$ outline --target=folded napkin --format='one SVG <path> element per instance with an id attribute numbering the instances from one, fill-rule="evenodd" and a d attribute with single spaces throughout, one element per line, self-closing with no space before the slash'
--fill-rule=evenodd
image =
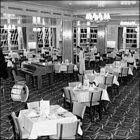
<path id="1" fill-rule="evenodd" d="M 28 117 L 34 117 L 39 116 L 33 111 L 31 111 L 28 115 Z"/>
<path id="2" fill-rule="evenodd" d="M 67 111 L 61 107 L 59 107 L 56 111 L 56 112 L 61 113 Z"/>
<path id="3" fill-rule="evenodd" d="M 74 90 L 78 90 L 78 87 L 76 86 L 72 89 Z"/>

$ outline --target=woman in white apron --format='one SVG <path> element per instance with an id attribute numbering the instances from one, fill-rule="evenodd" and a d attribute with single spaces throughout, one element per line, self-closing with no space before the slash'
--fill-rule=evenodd
<path id="1" fill-rule="evenodd" d="M 80 74 L 84 74 L 85 68 L 85 59 L 84 52 L 82 48 L 80 48 L 79 57 L 79 72 Z"/>

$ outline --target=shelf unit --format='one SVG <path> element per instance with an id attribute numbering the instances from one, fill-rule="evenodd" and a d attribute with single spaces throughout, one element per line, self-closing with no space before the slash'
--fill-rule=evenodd
<path id="1" fill-rule="evenodd" d="M 91 27 L 90 30 L 90 46 L 94 46 L 93 45 L 97 44 L 97 40 L 98 36 L 97 33 L 98 35 L 98 31 L 97 27 Z"/>
<path id="2" fill-rule="evenodd" d="M 45 47 L 53 47 L 54 45 L 54 33 L 53 28 L 45 28 L 44 34 L 42 28 L 41 29 L 40 27 L 41 31 L 37 32 L 37 44 L 39 48 L 43 47 L 47 48 Z"/>
<path id="3" fill-rule="evenodd" d="M 77 46 L 77 28 L 75 26 L 73 29 L 73 48 L 76 48 Z"/>
<path id="4" fill-rule="evenodd" d="M 43 47 L 43 32 L 42 28 L 40 28 L 41 30 L 37 32 L 37 44 L 39 48 Z"/>
<path id="5" fill-rule="evenodd" d="M 97 44 L 98 38 L 98 28 L 96 27 L 89 27 L 89 32 L 87 28 L 88 27 L 82 27 L 84 28 L 78 27 L 73 27 L 73 48 L 74 48 L 78 45 L 77 41 L 78 43 L 78 40 L 80 40 L 79 43 L 81 47 L 85 48 L 89 46 L 89 47 L 94 45 Z M 80 28 L 80 32 L 78 34 L 78 28 Z"/>
<path id="6" fill-rule="evenodd" d="M 127 48 L 131 47 L 134 48 L 132 47 L 137 48 L 137 36 L 136 27 L 127 27 L 126 30 L 126 46 Z"/>
<path id="7" fill-rule="evenodd" d="M 50 29 L 46 28 L 45 29 L 44 42 L 44 47 L 49 47 L 49 30 Z"/>
<path id="8" fill-rule="evenodd" d="M 18 39 L 18 30 L 17 29 L 13 29 L 9 31 L 2 26 L 0 28 L 1 47 L 3 48 L 3 51 L 10 51 L 8 50 L 17 51 L 18 49 L 18 44 L 19 46 Z"/>
<path id="9" fill-rule="evenodd" d="M 86 41 L 88 41 L 87 34 L 87 28 L 81 28 L 80 31 L 80 46 L 82 47 L 86 47 L 88 42 Z"/>
<path id="10" fill-rule="evenodd" d="M 3 49 L 3 51 L 8 51 L 8 31 L 3 28 L 5 27 L 1 26 L 0 27 L 0 44 Z"/>

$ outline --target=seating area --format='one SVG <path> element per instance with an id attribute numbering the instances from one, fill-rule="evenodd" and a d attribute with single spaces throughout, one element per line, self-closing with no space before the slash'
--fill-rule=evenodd
<path id="1" fill-rule="evenodd" d="M 50 100 L 51 105 L 57 104 L 65 108 L 77 116 L 81 116 L 77 118 L 82 120 L 83 139 L 87 139 L 92 138 L 90 139 L 105 138 L 103 139 L 110 138 L 114 138 L 112 139 L 119 138 L 139 138 L 139 100 L 139 75 L 140 77 L 139 69 L 136 69 L 136 75 L 125 85 L 120 85 L 118 94 L 113 92 L 112 96 L 109 95 L 110 101 L 111 102 L 105 101 L 105 105 L 106 111 L 100 109 L 101 112 L 90 110 L 92 105 L 92 98 L 94 95 L 92 92 L 91 97 L 91 101 L 88 109 L 85 103 L 78 104 L 73 101 L 71 96 L 69 99 L 68 104 L 69 105 L 65 105 L 64 100 L 66 96 L 61 90 L 68 86 L 66 77 L 62 80 L 58 82 L 56 78 L 55 82 L 52 85 L 44 87 L 40 90 L 38 90 L 30 85 L 29 84 L 30 94 L 26 104 L 26 102 L 20 102 L 12 101 L 11 97 L 11 88 L 14 82 L 10 76 L 6 81 L 2 80 L 5 88 L 4 94 L 5 98 L 2 96 L 1 101 L 1 114 L 2 112 L 1 119 L 1 139 L 13 139 L 17 135 L 23 138 L 22 134 L 19 135 L 18 133 L 14 134 L 14 126 L 12 122 L 13 112 L 14 112 L 18 115 L 20 110 L 27 109 L 25 108 L 30 108 L 29 103 L 33 102 L 38 104 L 38 102 L 41 98 L 45 100 Z M 77 82 L 77 77 L 73 75 L 69 81 L 69 85 L 72 89 L 75 85 L 79 85 L 80 82 Z M 102 84 L 97 85 L 101 88 L 107 89 L 107 84 L 108 80 L 106 80 L 106 87 Z M 44 140 L 44 137 L 49 140 L 49 136 L 38 137 Z M 77 135 L 77 139 L 81 139 L 81 135 Z M 78 113 L 82 107 L 83 111 Z M 61 129 L 61 125 L 59 124 L 59 130 Z M 68 94 L 71 95 L 69 90 Z M 89 114 L 93 113 L 94 115 Z M 103 106 L 102 102 L 100 102 Z M 36 106 L 35 104 L 33 108 Z"/>
<path id="2" fill-rule="evenodd" d="M 139 115 L 140 103 L 139 99 L 140 89 L 140 63 L 139 52 L 140 48 L 139 39 L 139 7 L 140 1 L 69 1 L 65 0 L 59 1 L 48 0 L 24 1 L 18 1 L 15 0 L 11 1 L 1 1 L 0 51 L 0 128 L 0 139 L 13 140 L 19 140 L 23 139 L 34 140 L 77 139 L 75 140 L 104 139 L 140 139 L 139 120 Z"/>

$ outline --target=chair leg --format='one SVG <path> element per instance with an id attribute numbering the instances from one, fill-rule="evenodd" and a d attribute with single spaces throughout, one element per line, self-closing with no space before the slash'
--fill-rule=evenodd
<path id="1" fill-rule="evenodd" d="M 92 107 L 90 107 L 90 115 L 91 123 L 93 121 L 92 118 Z"/>
<path id="2" fill-rule="evenodd" d="M 102 107 L 100 102 L 99 109 L 99 118 L 101 121 L 102 117 Z"/>

